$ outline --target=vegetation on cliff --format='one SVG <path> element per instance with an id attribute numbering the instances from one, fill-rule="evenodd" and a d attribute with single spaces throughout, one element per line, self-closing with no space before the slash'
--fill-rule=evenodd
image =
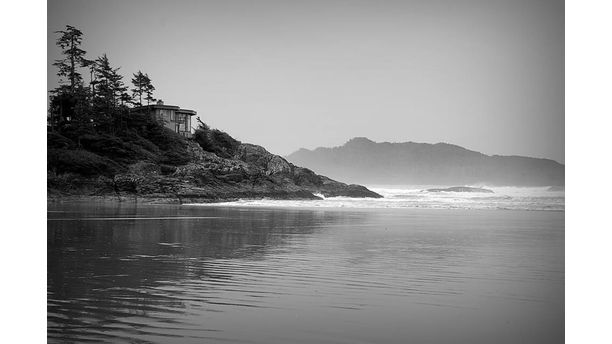
<path id="1" fill-rule="evenodd" d="M 112 67 L 106 54 L 93 60 L 86 59 L 84 50 L 80 49 L 82 34 L 78 29 L 67 25 L 57 42 L 66 57 L 54 63 L 58 67 L 59 87 L 51 91 L 48 121 L 47 150 L 48 191 L 50 196 L 80 195 L 131 196 L 194 202 L 241 198 L 317 198 L 314 192 L 326 196 L 381 197 L 360 185 L 347 185 L 316 174 L 307 169 L 292 165 L 280 156 L 273 155 L 260 146 L 242 143 L 221 130 L 211 128 L 201 121 L 192 138 L 185 138 L 167 128 L 151 115 L 130 111 L 133 107 L 142 105 L 143 97 L 148 103 L 155 100 L 152 93 L 155 89 L 148 74 L 140 72 L 134 73 L 132 95 L 128 94 L 117 68 Z M 90 85 L 85 85 L 79 68 L 87 68 L 90 72 Z"/>
<path id="2" fill-rule="evenodd" d="M 354 197 L 381 197 L 363 186 L 344 184 L 316 174 L 310 170 L 288 163 L 284 158 L 267 152 L 263 147 L 239 142 L 226 133 L 201 125 L 196 131 L 193 139 L 184 138 L 164 127 L 151 118 L 135 116 L 139 123 L 147 123 L 112 135 L 93 131 L 70 132 L 48 132 L 48 188 L 51 196 L 82 195 L 97 196 L 132 196 L 182 202 L 205 202 L 240 198 L 317 199 L 316 193 L 328 197 L 341 196 Z"/>

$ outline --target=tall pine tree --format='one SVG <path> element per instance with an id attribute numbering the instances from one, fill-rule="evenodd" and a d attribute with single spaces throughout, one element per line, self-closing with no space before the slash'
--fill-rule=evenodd
<path id="1" fill-rule="evenodd" d="M 144 75 L 145 85 L 145 91 L 147 103 L 148 106 L 151 102 L 157 101 L 156 100 L 153 96 L 153 92 L 155 89 L 150 78 L 147 73 Z"/>
<path id="2" fill-rule="evenodd" d="M 123 77 L 118 72 L 119 68 L 112 67 L 106 54 L 102 55 L 95 60 L 94 75 L 95 76 L 94 89 L 95 95 L 93 103 L 94 110 L 96 117 L 97 126 L 102 129 L 112 132 L 121 127 L 122 118 L 127 109 L 123 104 L 126 99 L 126 92 L 127 88 L 122 81 Z"/>
<path id="3" fill-rule="evenodd" d="M 110 64 L 109 60 L 106 54 L 101 55 L 103 56 L 97 58 L 94 69 L 95 79 L 94 90 L 96 95 L 95 99 L 98 106 L 102 106 L 109 110 L 117 106 L 118 106 L 121 96 L 127 89 L 122 80 L 123 78 L 118 72 L 119 68 L 113 68 Z"/>
<path id="4" fill-rule="evenodd" d="M 55 89 L 50 91 L 51 95 L 49 110 L 50 114 L 49 120 L 52 130 L 64 124 L 80 122 L 84 123 L 88 122 L 90 91 L 84 87 L 81 73 L 79 72 L 80 68 L 87 66 L 89 62 L 85 57 L 86 52 L 80 48 L 84 34 L 73 26 L 67 25 L 65 30 L 56 31 L 60 36 L 55 43 L 60 47 L 63 58 L 56 61 L 52 64 L 58 68 L 59 86 Z"/>
<path id="5" fill-rule="evenodd" d="M 139 70 L 138 72 L 133 74 L 133 77 L 131 81 L 134 86 L 131 91 L 132 91 L 134 105 L 135 104 L 139 106 L 142 106 L 142 99 L 146 92 L 146 82 L 145 75 Z"/>
<path id="6" fill-rule="evenodd" d="M 61 34 L 56 43 L 62 50 L 64 58 L 59 60 L 56 60 L 53 65 L 58 67 L 58 75 L 60 78 L 60 84 L 68 86 L 69 92 L 73 95 L 77 88 L 82 85 L 82 76 L 78 69 L 87 65 L 87 61 L 84 57 L 86 53 L 81 47 L 83 33 L 79 30 L 72 26 L 67 25 L 65 30 L 55 32 Z"/>

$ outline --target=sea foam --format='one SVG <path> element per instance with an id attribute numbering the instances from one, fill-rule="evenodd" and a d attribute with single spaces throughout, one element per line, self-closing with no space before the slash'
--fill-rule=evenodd
<path id="1" fill-rule="evenodd" d="M 380 199 L 366 198 L 329 197 L 318 200 L 276 200 L 272 199 L 246 200 L 208 204 L 202 206 L 210 206 L 269 207 L 333 208 L 419 208 L 442 209 L 492 209 L 515 210 L 564 211 L 565 205 L 564 191 L 550 191 L 548 187 L 493 187 L 478 185 L 495 193 L 463 192 L 431 192 L 427 191 L 431 186 L 368 186 L 369 189 L 380 194 L 385 197 Z"/>

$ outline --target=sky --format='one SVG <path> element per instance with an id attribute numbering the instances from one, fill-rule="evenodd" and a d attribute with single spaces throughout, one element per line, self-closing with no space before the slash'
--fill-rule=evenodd
<path id="1" fill-rule="evenodd" d="M 56 70 L 51 63 L 60 57 L 56 32 L 71 24 L 84 32 L 83 48 L 91 59 L 106 52 L 112 65 L 120 68 L 128 84 L 132 73 L 142 70 L 150 76 L 156 88 L 155 96 L 168 104 L 195 110 L 205 123 L 225 131 L 241 141 L 262 145 L 272 153 L 286 155 L 300 148 L 340 146 L 352 137 L 362 136 L 378 142 L 447 142 L 487 154 L 520 155 L 553 159 L 564 164 L 564 4 L 562 0 L 459 0 L 385 1 L 332 0 L 320 1 L 251 1 L 61 0 L 49 0 L 47 28 L 48 89 L 57 86 Z"/>

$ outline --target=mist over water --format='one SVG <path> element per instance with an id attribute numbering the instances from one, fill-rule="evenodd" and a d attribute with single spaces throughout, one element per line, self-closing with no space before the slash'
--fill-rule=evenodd
<path id="1" fill-rule="evenodd" d="M 439 186 L 386 186 L 375 185 L 367 187 L 385 197 L 380 199 L 339 197 L 327 198 L 320 200 L 274 200 L 270 199 L 256 200 L 243 200 L 221 203 L 226 206 L 284 207 L 346 208 L 415 208 L 438 209 L 477 209 L 520 210 L 565 211 L 565 193 L 562 188 L 538 187 L 492 187 L 480 185 L 476 187 L 492 190 L 494 193 L 466 192 L 432 192 L 427 190 L 433 188 L 446 188 Z"/>

